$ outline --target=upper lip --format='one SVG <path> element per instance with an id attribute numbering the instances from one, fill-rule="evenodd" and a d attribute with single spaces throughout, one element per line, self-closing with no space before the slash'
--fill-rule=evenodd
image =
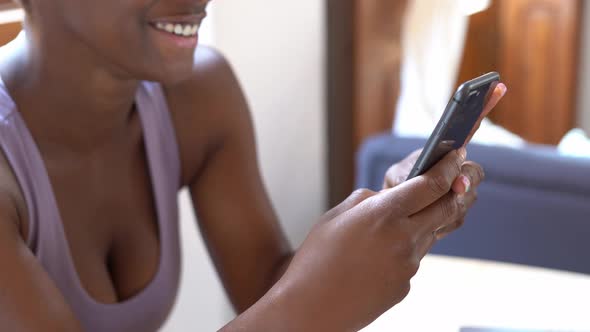
<path id="1" fill-rule="evenodd" d="M 162 17 L 155 18 L 150 20 L 151 23 L 168 23 L 191 24 L 200 24 L 206 16 L 206 11 L 201 12 L 196 14 L 184 15 L 174 15 Z"/>

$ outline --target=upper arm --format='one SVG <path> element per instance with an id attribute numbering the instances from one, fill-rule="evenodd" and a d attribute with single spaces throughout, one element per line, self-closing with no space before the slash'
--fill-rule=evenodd
<path id="1" fill-rule="evenodd" d="M 0 176 L 0 324 L 2 331 L 21 331 L 25 332 L 42 331 L 77 331 L 81 330 L 74 316 L 57 288 L 26 245 L 19 229 L 19 213 L 11 192 L 11 185 L 6 183 L 6 176 Z"/>
<path id="2" fill-rule="evenodd" d="M 194 109 L 186 110 L 176 122 L 180 129 L 181 152 L 184 156 L 190 190 L 201 230 L 222 280 L 236 308 L 242 311 L 259 299 L 272 284 L 271 280 L 274 270 L 282 259 L 291 252 L 266 192 L 258 166 L 252 120 L 246 101 L 237 80 L 227 62 L 216 52 L 205 50 L 199 59 L 198 53 L 194 80 L 183 88 L 193 91 L 192 98 L 186 105 L 193 105 Z"/>

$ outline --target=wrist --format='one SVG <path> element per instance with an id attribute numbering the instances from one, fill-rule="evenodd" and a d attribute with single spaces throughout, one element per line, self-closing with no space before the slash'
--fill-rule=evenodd
<path id="1" fill-rule="evenodd" d="M 303 275 L 290 273 L 292 274 L 282 277 L 265 296 L 264 298 L 267 309 L 271 316 L 268 321 L 269 325 L 266 325 L 269 331 L 294 332 L 304 331 L 309 332 L 344 331 L 341 327 L 337 327 L 337 320 L 332 320 L 334 312 L 330 312 L 335 308 L 326 303 L 322 303 L 321 289 L 313 288 L 320 285 L 310 285 L 308 278 L 299 279 Z"/>
<path id="2" fill-rule="evenodd" d="M 293 301 L 289 299 L 288 293 L 283 290 L 280 285 L 275 284 L 261 299 L 232 321 L 219 331 L 224 332 L 231 332 L 238 331 L 242 332 L 267 331 L 283 331 L 287 332 L 294 331 L 303 331 L 305 323 L 294 314 Z"/>

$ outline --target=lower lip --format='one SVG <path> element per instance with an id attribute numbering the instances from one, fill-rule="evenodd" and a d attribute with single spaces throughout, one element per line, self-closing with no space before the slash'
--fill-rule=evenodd
<path id="1" fill-rule="evenodd" d="M 150 26 L 160 37 L 164 37 L 169 43 L 171 43 L 180 48 L 194 48 L 197 46 L 198 38 L 198 34 L 194 36 L 190 37 L 179 36 L 175 34 L 164 31 L 156 28 L 152 26 Z"/>

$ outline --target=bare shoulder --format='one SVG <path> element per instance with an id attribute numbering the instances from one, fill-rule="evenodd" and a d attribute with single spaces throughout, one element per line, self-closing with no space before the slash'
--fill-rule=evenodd
<path id="1" fill-rule="evenodd" d="M 235 74 L 226 58 L 218 51 L 209 47 L 202 46 L 197 49 L 195 54 L 193 70 L 189 78 L 174 85 L 166 86 L 165 88 L 173 113 L 183 113 L 182 115 L 194 116 L 198 114 L 206 114 L 207 118 L 212 118 L 226 111 L 241 111 L 235 106 L 241 106 L 244 101 L 241 88 Z M 211 115 L 210 108 L 215 108 L 216 112 Z"/>
<path id="2" fill-rule="evenodd" d="M 249 112 L 247 103 L 238 80 L 229 63 L 221 53 L 209 47 L 199 47 L 196 53 L 193 71 L 189 79 L 174 85 L 164 87 L 176 130 L 181 155 L 183 172 L 183 183 L 188 184 L 209 157 L 222 146 L 223 142 L 228 136 L 244 127 L 249 126 Z"/>

